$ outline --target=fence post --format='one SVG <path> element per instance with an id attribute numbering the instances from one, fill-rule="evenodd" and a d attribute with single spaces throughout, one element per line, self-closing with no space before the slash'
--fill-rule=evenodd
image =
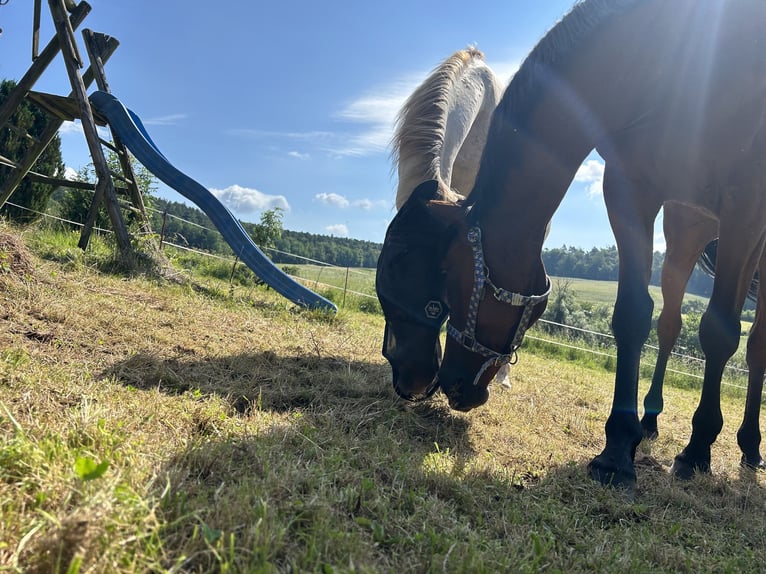
<path id="1" fill-rule="evenodd" d="M 341 307 L 345 307 L 346 296 L 348 284 L 349 274 L 349 267 L 347 266 L 344 285 L 343 297 Z"/>
<path id="2" fill-rule="evenodd" d="M 167 208 L 163 211 L 162 220 L 162 224 L 161 228 L 159 245 L 159 249 L 161 252 L 163 245 L 165 232 L 167 219 L 168 215 Z"/>

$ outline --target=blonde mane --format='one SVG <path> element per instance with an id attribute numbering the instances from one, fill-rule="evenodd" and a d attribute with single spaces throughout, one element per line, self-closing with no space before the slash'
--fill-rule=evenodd
<path id="1" fill-rule="evenodd" d="M 392 146 L 392 157 L 393 165 L 398 167 L 400 184 L 405 170 L 410 178 L 415 177 L 420 179 L 404 192 L 401 188 L 397 196 L 397 208 L 406 198 L 403 194 L 411 192 L 418 183 L 430 179 L 438 180 L 444 193 L 450 194 L 450 182 L 442 179 L 442 156 L 447 134 L 448 115 L 453 104 L 458 83 L 464 73 L 478 62 L 484 63 L 484 54 L 477 49 L 470 47 L 453 54 L 433 70 L 425 81 L 410 95 L 397 115 Z M 494 88 L 494 76 L 486 66 L 481 67 L 490 78 Z M 500 91 L 495 89 L 482 88 L 486 92 Z"/>

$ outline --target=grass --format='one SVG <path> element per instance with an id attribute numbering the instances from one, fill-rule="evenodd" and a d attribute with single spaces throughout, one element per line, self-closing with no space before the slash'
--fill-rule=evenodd
<path id="1" fill-rule="evenodd" d="M 763 477 L 739 469 L 735 432 L 744 405 L 741 397 L 724 396 L 725 429 L 713 447 L 713 474 L 683 484 L 672 480 L 666 471 L 686 441 L 698 391 L 668 388 L 659 441 L 641 446 L 638 453 L 639 492 L 633 501 L 586 479 L 585 464 L 603 447 L 603 425 L 611 402 L 612 374 L 566 359 L 523 352 L 512 372 L 513 389 L 493 388 L 489 404 L 466 415 L 450 411 L 441 395 L 416 407 L 400 403 L 392 392 L 389 369 L 380 355 L 382 317 L 344 309 L 335 318 L 301 311 L 265 288 L 236 286 L 206 276 L 203 289 L 137 276 L 127 278 L 99 270 L 109 251 L 98 243 L 86 254 L 71 249 L 71 239 L 26 232 L 21 242 L 0 245 L 4 263 L 0 275 L 1 323 L 0 338 L 0 572 L 565 572 L 594 571 L 732 572 L 760 570 L 766 556 L 766 500 Z"/>

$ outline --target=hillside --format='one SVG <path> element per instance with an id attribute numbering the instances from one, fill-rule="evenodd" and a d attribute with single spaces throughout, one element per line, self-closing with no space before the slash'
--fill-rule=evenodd
<path id="1" fill-rule="evenodd" d="M 639 447 L 639 489 L 635 501 L 586 479 L 585 465 L 603 445 L 603 426 L 611 400 L 612 375 L 604 370 L 522 351 L 512 374 L 512 389 L 494 388 L 488 405 L 466 414 L 450 411 L 441 395 L 421 405 L 402 404 L 391 389 L 389 368 L 380 354 L 381 316 L 344 310 L 336 317 L 301 311 L 265 288 L 234 286 L 185 270 L 178 283 L 116 273 L 110 250 L 97 237 L 87 253 L 76 250 L 77 235 L 0 229 L 0 299 L 3 311 L 0 342 L 0 569 L 27 572 L 412 572 L 759 571 L 766 559 L 766 478 L 739 469 L 735 434 L 743 403 L 741 394 L 725 393 L 723 407 L 726 427 L 713 448 L 713 474 L 684 484 L 670 480 L 666 471 L 685 442 L 699 391 L 668 388 L 659 441 Z"/>

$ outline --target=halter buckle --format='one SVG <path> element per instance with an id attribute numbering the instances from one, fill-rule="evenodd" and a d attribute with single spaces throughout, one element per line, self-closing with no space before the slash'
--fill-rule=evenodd
<path id="1" fill-rule="evenodd" d="M 476 342 L 475 336 L 470 334 L 466 332 L 463 332 L 461 338 L 461 344 L 466 348 L 472 350 L 474 349 Z"/>

